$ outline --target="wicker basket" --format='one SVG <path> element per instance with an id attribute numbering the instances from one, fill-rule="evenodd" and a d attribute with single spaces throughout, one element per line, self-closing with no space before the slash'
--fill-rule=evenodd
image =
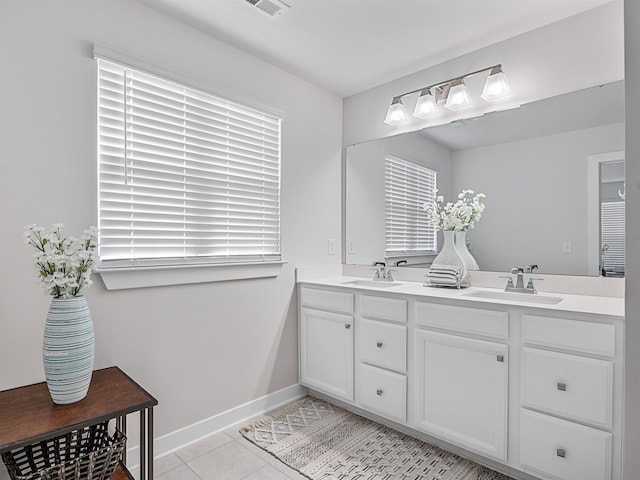
<path id="1" fill-rule="evenodd" d="M 2 458 L 12 480 L 107 480 L 115 469 L 125 446 L 126 438 L 124 434 L 116 429 L 113 435 L 109 435 L 107 422 L 72 431 L 64 435 L 25 447 L 13 450 L 2 454 Z"/>

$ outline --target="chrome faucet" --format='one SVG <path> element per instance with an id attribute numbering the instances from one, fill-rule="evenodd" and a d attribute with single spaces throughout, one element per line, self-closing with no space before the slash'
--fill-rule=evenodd
<path id="1" fill-rule="evenodd" d="M 385 262 L 374 262 L 371 269 L 375 271 L 373 279 L 375 281 L 393 281 L 393 277 L 391 272 L 396 270 L 387 269 Z"/>
<path id="2" fill-rule="evenodd" d="M 511 274 L 516 276 L 516 282 L 514 287 L 513 278 L 510 276 L 504 276 L 500 278 L 507 278 L 507 284 L 505 288 L 505 292 L 511 292 L 535 294 L 537 291 L 533 282 L 535 280 L 543 280 L 540 279 L 529 277 L 526 288 L 524 284 L 524 273 L 532 274 L 534 270 L 538 269 L 538 265 L 532 264 L 523 269 L 522 267 L 515 267 L 511 269 Z"/>

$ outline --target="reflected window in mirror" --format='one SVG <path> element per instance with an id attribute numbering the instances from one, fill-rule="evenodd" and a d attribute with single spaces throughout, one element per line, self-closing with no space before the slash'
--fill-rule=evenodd
<path id="1" fill-rule="evenodd" d="M 624 161 L 601 162 L 599 175 L 600 179 L 600 233 L 601 275 L 608 277 L 623 277 L 625 270 L 625 202 Z"/>
<path id="2" fill-rule="evenodd" d="M 411 257 L 431 255 L 437 250 L 435 230 L 423 208 L 424 204 L 430 202 L 434 198 L 436 190 L 437 172 L 424 166 L 387 152 L 385 156 L 385 258 L 388 263 L 393 264 Z"/>

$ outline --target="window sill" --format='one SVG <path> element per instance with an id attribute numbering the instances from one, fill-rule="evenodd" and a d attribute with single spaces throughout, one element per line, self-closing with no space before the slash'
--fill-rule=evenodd
<path id="1" fill-rule="evenodd" d="M 95 271 L 100 275 L 107 290 L 114 290 L 188 284 L 235 280 L 277 277 L 286 261 L 271 262 L 203 265 L 189 265 L 142 267 L 112 268 Z"/>

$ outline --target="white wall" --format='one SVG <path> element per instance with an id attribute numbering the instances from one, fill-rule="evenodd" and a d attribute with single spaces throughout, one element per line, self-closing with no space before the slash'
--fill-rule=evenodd
<path id="1" fill-rule="evenodd" d="M 442 123 L 473 113 L 481 113 L 491 110 L 491 104 L 480 101 L 472 108 L 458 114 L 439 115 L 435 120 L 420 120 L 416 118 L 403 127 L 392 127 L 383 123 L 388 106 L 394 96 L 457 76 L 496 64 L 501 63 L 510 81 L 514 94 L 508 103 L 521 104 L 622 79 L 624 74 L 623 14 L 622 0 L 616 0 L 600 7 L 504 41 L 344 99 L 343 145 L 349 145 Z M 411 111 L 415 104 L 417 94 L 406 99 L 407 110 Z M 403 48 L 420 48 L 420 45 L 407 45 Z"/>
<path id="2" fill-rule="evenodd" d="M 473 250 L 473 254 L 482 269 L 507 272 L 513 267 L 538 264 L 542 274 L 589 275 L 588 259 L 593 257 L 593 252 L 589 252 L 587 177 L 587 156 L 624 150 L 624 124 L 602 126 L 513 142 L 453 152 L 453 191 L 460 191 L 465 188 L 472 188 L 487 195 L 485 202 L 487 206 L 481 220 L 468 234 Z M 563 253 L 562 244 L 567 241 L 572 242 L 572 254 Z"/>
<path id="3" fill-rule="evenodd" d="M 640 4 L 637 0 L 625 0 L 625 50 L 626 160 L 625 164 L 626 188 L 626 282 L 625 361 L 624 480 L 634 480 L 638 478 L 640 469 L 640 418 L 640 343 L 640 180 L 640 100 Z"/>
<path id="4" fill-rule="evenodd" d="M 62 221 L 67 233 L 79 235 L 86 226 L 96 224 L 96 67 L 91 55 L 92 42 L 104 44 L 211 85 L 211 89 L 239 99 L 248 99 L 284 112 L 282 140 L 282 253 L 288 263 L 276 279 L 239 281 L 107 292 L 99 281 L 86 292 L 96 328 L 96 368 L 118 365 L 159 399 L 155 431 L 158 437 L 285 387 L 297 383 L 297 326 L 294 270 L 295 266 L 339 263 L 341 255 L 327 256 L 327 238 L 341 239 L 340 176 L 342 99 L 302 80 L 156 12 L 132 0 L 3 0 L 0 4 L 0 166 L 0 262 L 4 272 L 0 280 L 0 390 L 43 380 L 41 349 L 43 325 L 49 302 L 32 276 L 31 253 L 21 240 L 24 225 L 34 223 L 46 226 Z"/>

